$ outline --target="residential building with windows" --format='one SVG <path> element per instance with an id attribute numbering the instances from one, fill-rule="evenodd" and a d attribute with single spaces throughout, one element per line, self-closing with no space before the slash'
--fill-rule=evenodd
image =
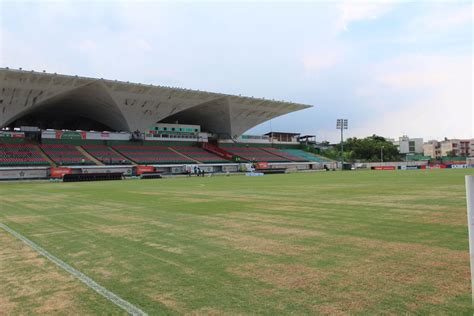
<path id="1" fill-rule="evenodd" d="M 398 149 L 401 154 L 407 154 L 422 153 L 424 152 L 423 145 L 423 138 L 409 138 L 409 137 L 405 135 L 401 137 L 400 136 L 398 141 L 392 141 L 392 142 Z"/>
<path id="2" fill-rule="evenodd" d="M 440 142 L 439 142 L 436 140 L 431 140 L 423 144 L 423 150 L 424 156 L 429 156 L 434 159 L 440 158 L 441 156 Z"/>
<path id="3" fill-rule="evenodd" d="M 440 142 L 440 146 L 441 156 L 466 156 L 464 157 L 474 156 L 474 139 L 452 139 L 450 140 L 445 140 Z"/>

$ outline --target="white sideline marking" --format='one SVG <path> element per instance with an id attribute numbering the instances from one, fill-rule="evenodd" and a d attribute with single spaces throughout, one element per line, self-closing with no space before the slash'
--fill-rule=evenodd
<path id="1" fill-rule="evenodd" d="M 4 230 L 20 240 L 33 249 L 54 263 L 61 268 L 68 272 L 75 277 L 92 289 L 113 303 L 127 312 L 131 315 L 147 316 L 147 313 L 146 313 L 137 307 L 113 293 L 97 283 L 93 280 L 81 272 L 64 262 L 33 242 L 4 224 L 0 222 L 0 227 L 4 229 Z"/>

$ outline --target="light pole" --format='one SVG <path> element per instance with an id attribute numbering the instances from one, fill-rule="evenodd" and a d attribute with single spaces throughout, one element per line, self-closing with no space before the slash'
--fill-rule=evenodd
<path id="1" fill-rule="evenodd" d="M 383 164 L 383 151 L 384 147 L 382 144 L 381 149 L 381 161 Z"/>
<path id="2" fill-rule="evenodd" d="M 337 129 L 340 129 L 341 133 L 341 169 L 344 162 L 343 151 L 343 130 L 348 129 L 348 120 L 346 119 L 337 119 Z"/>

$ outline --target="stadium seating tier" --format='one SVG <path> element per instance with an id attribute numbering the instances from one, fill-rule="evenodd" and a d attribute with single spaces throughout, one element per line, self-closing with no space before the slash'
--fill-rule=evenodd
<path id="1" fill-rule="evenodd" d="M 130 164 L 130 161 L 121 156 L 109 147 L 104 145 L 83 145 L 82 148 L 99 161 L 107 165 L 126 164 Z"/>
<path id="2" fill-rule="evenodd" d="M 39 146 L 47 156 L 48 155 L 56 164 L 61 165 L 95 165 L 92 161 L 81 153 L 76 147 L 72 145 L 62 144 L 43 144 Z"/>
<path id="3" fill-rule="evenodd" d="M 159 164 L 190 163 L 194 163 L 196 162 L 183 156 L 173 151 L 165 146 L 150 146 L 128 145 L 119 145 L 117 146 L 113 146 L 113 148 L 124 156 L 138 163 L 147 164 Z"/>
<path id="4" fill-rule="evenodd" d="M 4 167 L 23 166 L 49 166 L 49 162 L 42 156 L 40 151 L 35 145 L 31 144 L 6 144 L 0 143 L 0 166 Z"/>
<path id="5" fill-rule="evenodd" d="M 290 159 L 286 159 L 280 156 L 278 156 L 266 150 L 262 147 L 225 147 L 225 150 L 248 161 L 255 162 L 290 162 Z"/>
<path id="6" fill-rule="evenodd" d="M 328 163 L 332 162 L 331 160 L 311 153 L 303 150 L 297 149 L 279 149 L 282 151 L 291 155 L 301 157 L 299 158 L 304 159 L 307 161 L 323 163 Z"/>
<path id="7" fill-rule="evenodd" d="M 221 157 L 207 151 L 199 147 L 195 146 L 172 146 L 171 148 L 176 151 L 186 156 L 203 163 L 224 163 L 229 162 L 229 161 Z"/>
<path id="8" fill-rule="evenodd" d="M 309 161 L 309 160 L 299 156 L 295 155 L 292 154 L 283 150 L 275 148 L 271 148 L 265 147 L 263 149 L 273 154 L 288 160 L 296 162 L 305 162 Z"/>

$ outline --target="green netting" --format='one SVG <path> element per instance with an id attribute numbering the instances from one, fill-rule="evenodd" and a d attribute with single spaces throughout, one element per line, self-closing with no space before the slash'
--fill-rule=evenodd
<path id="1" fill-rule="evenodd" d="M 445 156 L 447 157 L 442 157 L 442 162 L 457 161 L 466 161 L 466 157 L 457 157 Z"/>

